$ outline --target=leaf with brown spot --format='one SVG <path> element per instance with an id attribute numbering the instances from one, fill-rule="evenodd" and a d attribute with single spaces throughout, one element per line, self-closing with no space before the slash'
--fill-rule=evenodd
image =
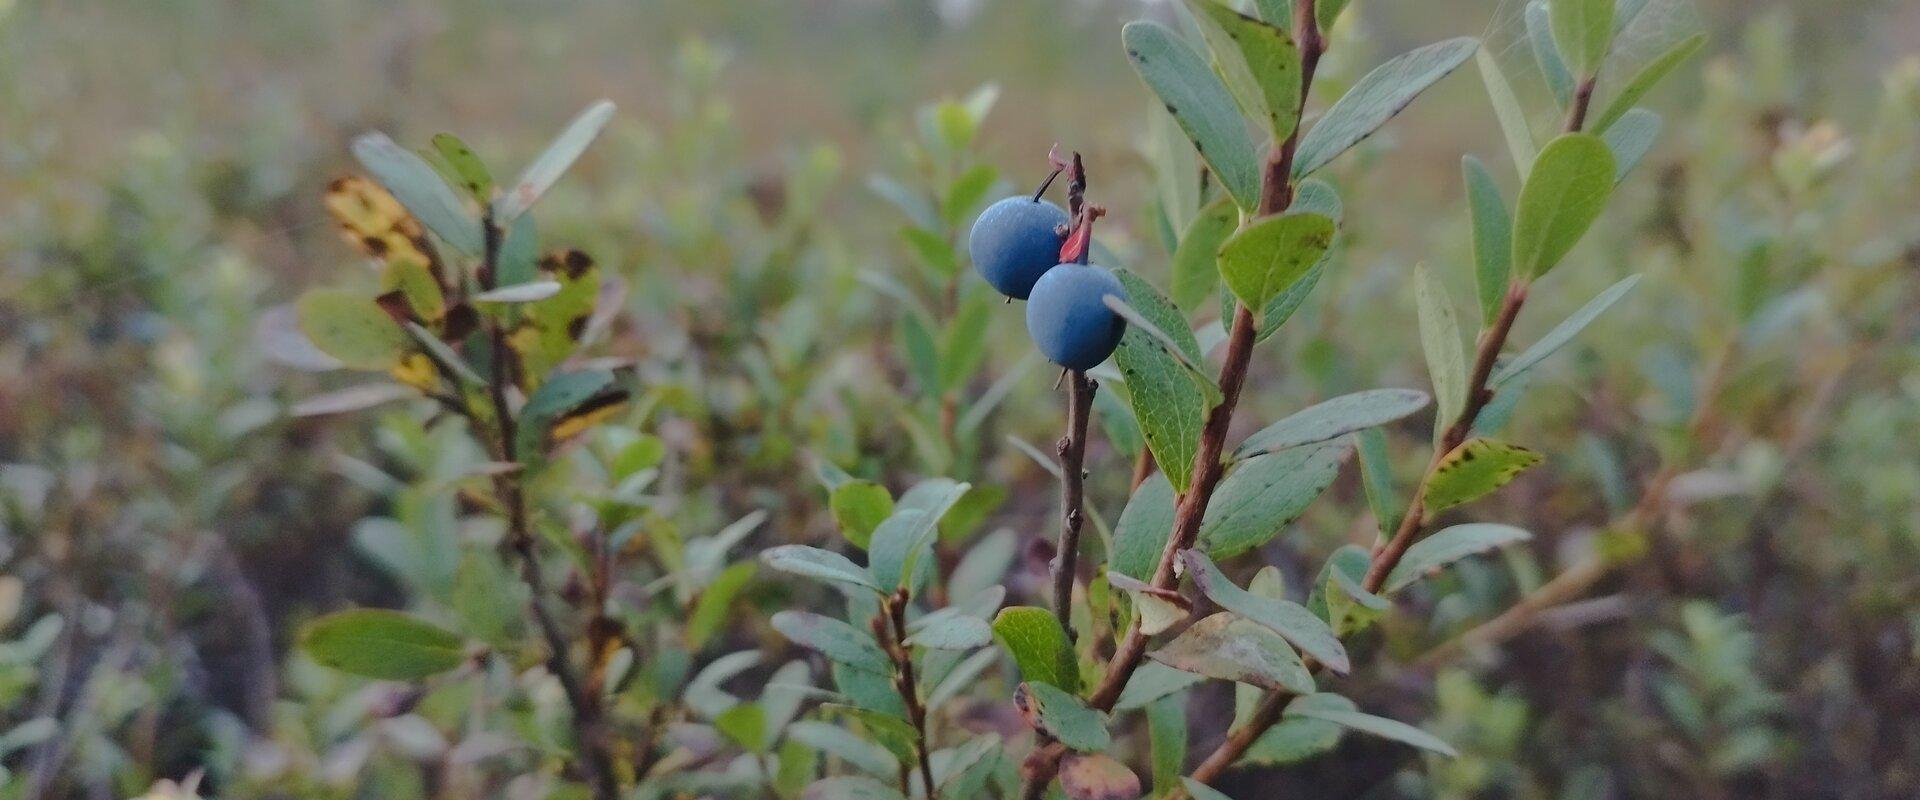
<path id="1" fill-rule="evenodd" d="M 1445 456 L 1428 479 L 1423 494 L 1426 511 L 1431 513 L 1475 500 L 1503 486 L 1523 471 L 1541 462 L 1543 458 L 1538 452 L 1485 437 L 1472 439 L 1463 443 Z"/>
<path id="2" fill-rule="evenodd" d="M 1137 775 L 1122 763 L 1108 756 L 1094 753 L 1074 753 L 1066 756 L 1059 773 L 1061 788 L 1070 800 L 1134 800 L 1142 795 L 1141 783 Z"/>

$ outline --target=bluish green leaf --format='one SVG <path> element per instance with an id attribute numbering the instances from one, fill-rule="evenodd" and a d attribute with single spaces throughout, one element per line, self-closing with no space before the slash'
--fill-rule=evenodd
<path id="1" fill-rule="evenodd" d="M 1402 110 L 1423 91 L 1463 63 L 1479 46 L 1478 39 L 1461 37 L 1425 46 L 1391 59 L 1370 72 L 1329 109 L 1297 145 L 1292 174 L 1296 179 L 1311 174 L 1374 132 Z"/>
<path id="2" fill-rule="evenodd" d="M 1602 292 L 1513 359 L 1502 365 L 1489 382 L 1489 386 L 1496 391 L 1527 371 L 1569 343 L 1602 314 L 1634 288 L 1641 276 L 1632 275 L 1616 283 Z"/>
<path id="3" fill-rule="evenodd" d="M 1135 70 L 1160 99 L 1241 209 L 1252 209 L 1257 205 L 1261 186 L 1260 164 L 1244 122 L 1229 91 L 1198 54 L 1181 41 L 1177 33 L 1157 23 L 1137 20 L 1124 26 L 1122 39 Z"/>
<path id="4" fill-rule="evenodd" d="M 1531 0 L 1524 14 L 1524 23 L 1527 30 L 1529 44 L 1542 74 L 1558 105 L 1564 109 L 1570 104 L 1574 89 L 1574 80 L 1555 44 L 1545 0 Z"/>
<path id="5" fill-rule="evenodd" d="M 905 800 L 896 788 L 869 777 L 863 776 L 838 776 L 822 779 L 811 784 L 801 793 L 801 800 Z"/>
<path id="6" fill-rule="evenodd" d="M 848 764 L 871 774 L 892 779 L 898 775 L 899 763 L 886 748 L 867 740 L 840 726 L 820 721 L 804 720 L 789 725 L 786 735 L 790 740 L 797 741 L 822 753 L 836 757 Z"/>
<path id="7" fill-rule="evenodd" d="M 1426 731 L 1398 721 L 1354 711 L 1343 710 L 1312 703 L 1302 703 L 1311 695 L 1294 700 L 1283 714 L 1288 717 L 1302 717 L 1330 722 L 1352 730 L 1397 741 L 1450 757 L 1459 755 L 1451 746 Z"/>
<path id="8" fill-rule="evenodd" d="M 1189 479 L 1207 407 L 1207 397 L 1191 371 L 1140 326 L 1129 326 L 1113 358 L 1122 374 L 1128 399 L 1148 445 L 1158 464 L 1175 486 L 1184 489 Z M 1189 355 L 1198 360 L 1198 345 L 1177 309 L 1146 281 L 1125 268 L 1114 271 L 1128 293 L 1133 309 L 1183 346 L 1191 344 Z"/>
<path id="9" fill-rule="evenodd" d="M 1508 525 L 1489 523 L 1471 523 L 1448 527 L 1421 540 L 1409 547 L 1387 579 L 1384 590 L 1389 593 L 1400 591 L 1418 580 L 1463 558 L 1530 539 L 1531 535 L 1525 530 Z"/>
<path id="10" fill-rule="evenodd" d="M 1363 486 L 1369 506 L 1382 537 L 1388 537 L 1399 526 L 1402 503 L 1395 491 L 1385 432 L 1377 428 L 1371 428 L 1360 432 L 1357 438 L 1357 449 Z"/>
<path id="11" fill-rule="evenodd" d="M 883 592 L 870 573 L 840 554 L 806 545 L 782 545 L 763 551 L 760 556 L 762 561 L 776 570 L 865 589 L 878 593 Z"/>
<path id="12" fill-rule="evenodd" d="M 934 625 L 929 625 L 911 636 L 907 644 L 939 650 L 968 650 L 986 645 L 993 641 L 993 632 L 985 621 L 969 616 L 954 616 Z"/>
<path id="13" fill-rule="evenodd" d="M 1152 787 L 1154 796 L 1162 796 L 1178 782 L 1183 774 L 1188 745 L 1189 733 L 1186 715 L 1186 697 L 1182 695 L 1168 695 L 1145 705 L 1152 772 Z"/>
<path id="14" fill-rule="evenodd" d="M 504 191 L 492 204 L 494 224 L 505 226 L 529 209 L 572 165 L 604 128 L 614 112 L 614 104 L 603 99 L 584 110 L 526 167 L 517 180 Z"/>
<path id="15" fill-rule="evenodd" d="M 1300 762 L 1331 751 L 1338 745 L 1344 730 L 1340 725 L 1304 716 L 1286 716 L 1260 736 L 1242 757 L 1242 763 L 1257 764 L 1288 764 Z M 1317 693 L 1296 698 L 1290 705 L 1317 706 L 1339 711 L 1357 711 L 1352 702 L 1344 697 L 1329 693 Z"/>
<path id="16" fill-rule="evenodd" d="M 1028 702 L 1037 706 L 1035 715 L 1044 729 L 1061 743 L 1074 750 L 1086 752 L 1103 752 L 1112 744 L 1104 715 L 1088 706 L 1076 696 L 1049 683 L 1028 681 L 1022 684 Z"/>
<path id="17" fill-rule="evenodd" d="M 1518 175 L 1524 177 L 1530 170 L 1532 162 L 1537 152 L 1537 146 L 1531 126 L 1518 97 L 1493 53 L 1484 47 L 1476 52 L 1477 64 Z"/>
<path id="18" fill-rule="evenodd" d="M 809 612 L 786 610 L 774 614 L 769 621 L 774 628 L 795 643 L 821 653 L 834 662 L 884 675 L 891 674 L 892 663 L 870 635 L 839 619 Z"/>
<path id="19" fill-rule="evenodd" d="M 1115 705 L 1115 711 L 1125 711 L 1144 707 L 1163 698 L 1191 687 L 1201 682 L 1203 677 L 1147 660 L 1141 663 L 1130 677 Z"/>
<path id="20" fill-rule="evenodd" d="M 365 168 L 422 224 L 449 245 L 470 256 L 480 255 L 484 245 L 479 222 L 458 195 L 423 158 L 394 142 L 383 133 L 373 132 L 356 137 L 351 146 L 352 152 Z"/>
<path id="21" fill-rule="evenodd" d="M 1188 573 L 1203 593 L 1222 608 L 1274 630 L 1301 652 L 1318 660 L 1336 673 L 1345 674 L 1351 669 L 1349 656 L 1338 639 L 1324 621 L 1296 603 L 1256 595 L 1232 583 L 1203 552 L 1189 549 L 1180 554 Z"/>
<path id="22" fill-rule="evenodd" d="M 1492 326 L 1504 302 L 1510 279 L 1512 250 L 1512 222 L 1509 210 L 1492 175 L 1477 158 L 1469 155 L 1463 158 L 1463 170 L 1468 197 L 1477 294 L 1482 312 L 1483 325 Z"/>
<path id="23" fill-rule="evenodd" d="M 1615 182 L 1623 180 L 1644 158 L 1654 145 L 1662 128 L 1661 116 L 1651 111 L 1636 108 L 1627 112 L 1601 136 L 1615 157 Z"/>
<path id="24" fill-rule="evenodd" d="M 938 533 L 938 522 L 969 488 L 969 484 L 939 479 L 926 483 L 902 496 L 891 516 L 874 530 L 869 545 L 869 569 L 880 586 L 920 587 L 930 575 L 933 562 L 923 557 L 932 549 Z"/>
<path id="25" fill-rule="evenodd" d="M 1296 519 L 1333 481 L 1353 448 L 1346 440 L 1336 440 L 1249 458 L 1239 463 L 1221 482 L 1207 506 L 1195 545 L 1220 560 L 1259 547 L 1276 536 L 1285 525 Z"/>
<path id="26" fill-rule="evenodd" d="M 1427 407 L 1431 401 L 1430 396 L 1418 390 L 1389 388 L 1362 391 L 1330 399 L 1288 416 L 1247 437 L 1235 450 L 1234 458 L 1243 459 L 1287 449 L 1331 440 L 1356 431 L 1388 424 L 1411 415 Z"/>
<path id="27" fill-rule="evenodd" d="M 1436 430 L 1448 425 L 1463 411 L 1467 398 L 1467 366 L 1455 308 L 1443 283 L 1425 264 L 1419 264 L 1413 269 L 1421 342 L 1437 404 Z"/>

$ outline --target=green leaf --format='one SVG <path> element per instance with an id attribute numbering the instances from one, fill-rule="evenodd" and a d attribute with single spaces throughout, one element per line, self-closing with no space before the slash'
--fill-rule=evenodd
<path id="1" fill-rule="evenodd" d="M 1112 742 L 1104 715 L 1088 706 L 1076 696 L 1053 685 L 1029 681 L 1021 685 L 1028 703 L 1038 707 L 1033 710 L 1042 728 L 1067 747 L 1077 751 L 1096 752 L 1107 750 Z"/>
<path id="2" fill-rule="evenodd" d="M 424 159 L 394 142 L 382 132 L 362 134 L 352 142 L 351 150 L 364 167 L 420 222 L 449 245 L 470 256 L 479 256 L 483 248 L 482 232 L 478 221 L 458 195 Z"/>
<path id="3" fill-rule="evenodd" d="M 465 660 L 463 641 L 459 635 L 401 612 L 382 609 L 357 609 L 333 613 L 314 620 L 301 629 L 301 649 L 317 662 L 328 667 L 359 676 L 384 680 L 413 681 L 453 669 Z"/>
<path id="4" fill-rule="evenodd" d="M 901 229 L 902 237 L 920 260 L 925 265 L 935 274 L 942 277 L 950 277 L 958 273 L 960 266 L 960 257 L 954 246 L 937 232 L 915 226 L 908 226 Z"/>
<path id="5" fill-rule="evenodd" d="M 1574 81 L 1554 42 L 1545 0 L 1531 0 L 1524 14 L 1524 23 L 1527 30 L 1530 47 L 1546 81 L 1559 106 L 1565 109 L 1571 101 L 1574 88 Z"/>
<path id="6" fill-rule="evenodd" d="M 462 140 L 450 133 L 441 133 L 434 136 L 431 141 L 436 151 L 445 161 L 462 187 L 477 201 L 485 202 L 492 188 L 493 180 L 490 173 L 482 162 Z"/>
<path id="7" fill-rule="evenodd" d="M 1113 589 L 1126 593 L 1132 602 L 1141 632 L 1149 636 L 1156 635 L 1187 619 L 1191 612 L 1191 603 L 1174 590 L 1157 588 L 1145 582 L 1111 570 L 1106 573 L 1108 585 Z"/>
<path id="8" fill-rule="evenodd" d="M 1529 370 L 1569 343 L 1601 315 L 1636 286 L 1641 276 L 1631 275 L 1606 289 L 1512 360 L 1502 365 L 1489 382 L 1490 388 L 1497 390 Z"/>
<path id="9" fill-rule="evenodd" d="M 1186 715 L 1186 697 L 1179 695 L 1169 695 L 1145 705 L 1152 772 L 1153 796 L 1163 796 L 1182 777 L 1188 746 L 1189 733 Z"/>
<path id="10" fill-rule="evenodd" d="M 894 666 L 870 635 L 839 619 L 804 611 L 785 610 L 775 613 L 769 621 L 773 628 L 795 643 L 821 653 L 834 662 L 883 675 L 890 675 Z"/>
<path id="11" fill-rule="evenodd" d="M 1476 61 L 1516 170 L 1523 177 L 1528 173 L 1537 152 L 1537 146 L 1531 126 L 1518 97 L 1492 52 L 1484 47 L 1476 52 Z"/>
<path id="12" fill-rule="evenodd" d="M 1302 84 L 1300 55 L 1290 35 L 1283 28 L 1240 13 L 1213 0 L 1186 0 L 1213 55 L 1217 70 L 1247 115 L 1264 120 L 1274 142 L 1283 141 L 1293 134 L 1299 120 Z"/>
<path id="13" fill-rule="evenodd" d="M 1076 657 L 1064 629 L 1050 611 L 1036 607 L 1016 606 L 1002 609 L 993 622 L 994 636 L 1014 658 L 1023 681 L 1054 686 L 1070 692 L 1077 692 L 1081 686 Z"/>
<path id="14" fill-rule="evenodd" d="M 701 592 L 688 618 L 685 634 L 688 648 L 694 651 L 700 650 L 727 620 L 733 601 L 754 575 L 758 566 L 754 561 L 744 561 L 730 565 L 719 573 Z"/>
<path id="15" fill-rule="evenodd" d="M 1284 717 L 1301 717 L 1329 722 L 1357 731 L 1397 741 L 1450 757 L 1459 755 L 1449 744 L 1425 731 L 1405 723 L 1356 711 L 1338 709 L 1317 703 L 1305 703 L 1313 694 L 1294 700 L 1284 712 Z"/>
<path id="16" fill-rule="evenodd" d="M 1156 472 L 1138 487 L 1124 508 L 1116 524 L 1113 535 L 1113 551 L 1108 569 L 1142 581 L 1149 580 L 1156 569 L 1171 531 L 1175 513 L 1176 495 L 1166 476 Z"/>
<path id="17" fill-rule="evenodd" d="M 1264 341 L 1279 329 L 1303 304 L 1319 281 L 1334 253 L 1330 247 L 1321 257 L 1292 287 L 1273 298 L 1261 309 L 1255 342 Z M 1344 210 L 1337 192 L 1327 182 L 1317 179 L 1308 179 L 1298 183 L 1290 211 L 1318 213 L 1331 218 L 1338 226 Z M 1236 299 L 1229 294 L 1222 294 L 1221 316 L 1223 320 L 1231 319 L 1235 312 Z"/>
<path id="18" fill-rule="evenodd" d="M 763 563 L 774 569 L 803 576 L 862 588 L 878 593 L 883 592 L 867 571 L 840 554 L 807 545 L 782 545 L 763 551 L 760 557 Z"/>
<path id="19" fill-rule="evenodd" d="M 1305 445 L 1328 441 L 1353 432 L 1384 425 L 1407 417 L 1427 407 L 1431 401 L 1430 396 L 1419 390 L 1389 388 L 1362 391 L 1333 398 L 1288 416 L 1247 437 L 1234 452 L 1234 459 L 1244 459 Z"/>
<path id="20" fill-rule="evenodd" d="M 1121 37 L 1134 68 L 1167 108 L 1239 207 L 1250 210 L 1258 204 L 1261 181 L 1259 162 L 1245 124 L 1230 93 L 1197 53 L 1181 41 L 1177 33 L 1157 23 L 1137 20 L 1124 26 Z"/>
<path id="21" fill-rule="evenodd" d="M 875 775 L 891 778 L 898 776 L 899 762 L 886 748 L 866 740 L 846 729 L 826 722 L 803 720 L 789 726 L 786 733 L 788 739 L 799 742 L 822 753 L 836 757 L 850 765 Z"/>
<path id="22" fill-rule="evenodd" d="M 1464 442 L 1441 459 L 1428 479 L 1423 491 L 1423 504 L 1428 514 L 1478 499 L 1506 484 L 1523 471 L 1539 463 L 1543 458 L 1535 451 L 1487 438 L 1475 438 Z"/>
<path id="23" fill-rule="evenodd" d="M 871 778 L 863 776 L 841 776 L 822 779 L 809 785 L 801 794 L 801 800 L 905 800 L 897 789 Z"/>
<path id="24" fill-rule="evenodd" d="M 1299 447 L 1244 460 L 1223 479 L 1206 509 L 1195 544 L 1215 559 L 1223 559 L 1257 548 L 1274 538 L 1285 525 L 1296 519 L 1337 477 L 1340 466 L 1352 452 L 1351 444 L 1343 439 L 1306 447 Z"/>
<path id="25" fill-rule="evenodd" d="M 1398 56 L 1372 70 L 1326 112 L 1319 121 L 1300 141 L 1297 147 L 1292 172 L 1296 179 L 1309 175 L 1373 133 L 1402 110 L 1423 91 L 1463 63 L 1479 46 L 1478 39 L 1461 37 L 1428 45 Z"/>
<path id="26" fill-rule="evenodd" d="M 1401 502 L 1395 490 L 1385 433 L 1376 427 L 1359 432 L 1357 449 L 1363 486 L 1369 506 L 1382 537 L 1390 536 L 1400 523 Z"/>
<path id="27" fill-rule="evenodd" d="M 1150 450 L 1173 485 L 1183 490 L 1189 481 L 1207 406 L 1207 396 L 1189 369 L 1140 326 L 1129 325 L 1113 357 L 1126 385 L 1126 394 Z M 1149 283 L 1125 268 L 1114 271 L 1128 294 L 1133 309 L 1180 345 L 1197 362 L 1198 345 L 1177 309 Z"/>
<path id="28" fill-rule="evenodd" d="M 1255 741 L 1242 758 L 1242 763 L 1261 764 L 1287 764 L 1299 762 L 1332 751 L 1338 744 L 1344 731 L 1338 724 L 1296 715 L 1284 717 Z M 1344 697 L 1329 693 L 1317 693 L 1296 698 L 1289 706 L 1317 706 L 1336 710 L 1353 711 L 1357 710 L 1351 701 Z"/>
<path id="29" fill-rule="evenodd" d="M 339 289 L 315 289 L 304 294 L 296 304 L 296 312 L 301 330 L 315 346 L 351 369 L 385 370 L 397 361 L 409 343 L 406 333 L 372 298 Z"/>
<path id="30" fill-rule="evenodd" d="M 1399 591 L 1428 575 L 1432 574 L 1461 559 L 1497 548 L 1531 539 L 1531 534 L 1522 529 L 1508 525 L 1489 523 L 1473 523 L 1448 527 L 1421 540 L 1409 547 L 1387 579 L 1384 591 L 1391 593 Z"/>
<path id="31" fill-rule="evenodd" d="M 894 500 L 885 487 L 871 481 L 858 480 L 845 483 L 833 489 L 829 497 L 829 505 L 832 516 L 849 542 L 865 550 L 876 528 L 894 512 Z"/>
<path id="32" fill-rule="evenodd" d="M 949 226 L 957 226 L 969 218 L 984 202 L 987 196 L 999 181 L 999 171 L 991 164 L 978 164 L 963 173 L 950 184 L 941 207 L 943 219 Z"/>
<path id="33" fill-rule="evenodd" d="M 1645 109 L 1636 108 L 1629 111 L 1601 136 L 1615 157 L 1615 182 L 1623 180 L 1643 159 L 1655 143 L 1662 126 L 1661 116 Z"/>
<path id="34" fill-rule="evenodd" d="M 1349 656 L 1338 639 L 1324 621 L 1299 604 L 1254 594 L 1232 583 L 1202 551 L 1191 549 L 1182 552 L 1181 558 L 1188 572 L 1202 592 L 1222 608 L 1267 627 L 1278 633 L 1301 652 L 1318 660 L 1336 673 L 1345 674 L 1351 669 Z"/>
<path id="35" fill-rule="evenodd" d="M 1180 777 L 1182 785 L 1188 794 L 1196 800 L 1234 800 L 1226 794 L 1190 777 Z"/>
<path id="36" fill-rule="evenodd" d="M 1222 244 L 1219 253 L 1219 267 L 1224 284 L 1246 307 L 1264 309 L 1268 302 L 1296 285 L 1332 246 L 1336 226 L 1329 216 L 1308 212 L 1290 211 L 1261 219 L 1241 229 Z"/>
<path id="37" fill-rule="evenodd" d="M 715 728 L 748 752 L 765 753 L 769 745 L 765 711 L 760 705 L 753 703 L 740 703 L 715 716 L 713 723 Z"/>
<path id="38" fill-rule="evenodd" d="M 1548 4 L 1550 29 L 1557 48 L 1574 72 L 1581 76 L 1590 77 L 1597 74 L 1609 51 L 1614 30 L 1613 25 L 1614 0 L 1553 0 Z"/>
<path id="39" fill-rule="evenodd" d="M 584 110 L 524 170 L 516 181 L 494 200 L 492 207 L 495 225 L 505 226 L 532 207 L 543 194 L 555 184 L 599 134 L 614 113 L 614 104 L 603 99 Z"/>
<path id="40" fill-rule="evenodd" d="M 1592 133 L 1605 133 L 1656 86 L 1682 64 L 1703 48 L 1707 38 L 1704 33 L 1697 33 L 1681 41 L 1645 65 L 1624 84 L 1604 109 L 1587 127 Z"/>
<path id="41" fill-rule="evenodd" d="M 1172 299 L 1180 309 L 1190 311 L 1203 302 L 1219 280 L 1219 247 L 1235 230 L 1239 221 L 1239 210 L 1228 200 L 1223 198 L 1202 209 L 1182 235 L 1173 255 L 1172 266 Z"/>
<path id="42" fill-rule="evenodd" d="M 1058 774 L 1060 785 L 1068 800 L 1133 800 L 1140 797 L 1142 788 L 1139 777 L 1125 765 L 1109 756 L 1097 753 L 1070 753 L 1064 758 Z"/>
<path id="43" fill-rule="evenodd" d="M 496 647 L 504 647 L 513 644 L 512 637 L 525 609 L 525 587 L 507 569 L 497 556 L 485 550 L 468 550 L 462 557 L 454 573 L 451 604 L 461 623 L 464 633 Z"/>
<path id="44" fill-rule="evenodd" d="M 1315 691 L 1312 676 L 1294 649 L 1280 636 L 1267 628 L 1230 613 L 1221 612 L 1207 617 L 1189 627 L 1171 642 L 1148 655 L 1151 659 L 1174 668 L 1212 678 L 1238 682 L 1269 690 L 1308 693 Z"/>
<path id="45" fill-rule="evenodd" d="M 1437 403 L 1435 430 L 1448 426 L 1463 411 L 1467 398 L 1467 370 L 1461 336 L 1454 306 L 1443 283 L 1424 263 L 1414 268 L 1416 298 L 1422 346 Z"/>
<path id="46" fill-rule="evenodd" d="M 986 622 L 975 617 L 955 615 L 936 624 L 925 627 L 908 639 L 907 644 L 939 650 L 968 650 L 986 645 L 993 641 L 993 632 Z"/>
<path id="47" fill-rule="evenodd" d="M 1513 266 L 1520 279 L 1530 281 L 1543 275 L 1559 263 L 1598 218 L 1615 186 L 1615 161 L 1607 145 L 1598 137 L 1588 134 L 1564 134 L 1543 148 L 1524 184 L 1519 197 L 1513 232 Z"/>
<path id="48" fill-rule="evenodd" d="M 1468 198 L 1476 283 L 1484 326 L 1492 326 L 1503 304 L 1510 280 L 1512 249 L 1512 221 L 1508 208 L 1492 175 L 1477 158 L 1470 155 L 1463 158 L 1463 170 Z"/>
<path id="49" fill-rule="evenodd" d="M 590 369 L 554 375 L 541 384 L 521 409 L 516 434 L 516 454 L 524 459 L 540 451 L 553 424 L 581 406 L 615 388 L 615 379 L 612 372 L 604 369 Z"/>

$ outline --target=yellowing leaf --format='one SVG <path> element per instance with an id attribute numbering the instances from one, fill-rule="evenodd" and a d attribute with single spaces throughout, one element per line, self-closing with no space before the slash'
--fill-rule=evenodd
<path id="1" fill-rule="evenodd" d="M 1476 438 L 1463 443 L 1445 456 L 1429 478 L 1424 489 L 1424 504 L 1427 512 L 1431 513 L 1475 500 L 1506 484 L 1520 473 L 1543 460 L 1541 455 L 1534 451 L 1488 438 Z"/>

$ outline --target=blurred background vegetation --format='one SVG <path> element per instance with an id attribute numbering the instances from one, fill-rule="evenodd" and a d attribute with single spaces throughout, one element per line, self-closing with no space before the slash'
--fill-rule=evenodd
<path id="1" fill-rule="evenodd" d="M 1173 15 L 1164 3 L 1114 0 L 729 0 L 725 2 L 0 1 L 0 797 L 126 797 L 204 770 L 204 793 L 238 797 L 543 796 L 520 746 L 468 715 L 471 695 L 414 695 L 324 671 L 291 651 L 300 621 L 347 604 L 408 606 L 450 591 L 459 542 L 499 536 L 457 491 L 473 446 L 406 405 L 346 416 L 288 416 L 295 401 L 339 386 L 288 326 L 287 300 L 361 266 L 319 203 L 328 180 L 353 171 L 347 140 L 377 127 L 410 144 L 451 129 L 497 163 L 523 163 L 574 110 L 605 96 L 622 108 L 606 138 L 541 206 L 547 240 L 582 247 L 625 283 L 624 311 L 604 349 L 636 363 L 644 396 L 623 422 L 666 446 L 649 524 L 694 535 L 764 508 L 770 519 L 743 550 L 834 535 L 814 469 L 825 462 L 899 489 L 935 474 L 1006 488 L 977 527 L 1044 537 L 1053 512 L 1052 479 L 1013 443 L 1056 436 L 1059 401 L 1012 323 L 988 326 L 979 363 L 934 377 L 901 352 L 915 324 L 906 296 L 941 323 L 963 308 L 938 248 L 901 233 L 911 223 L 951 247 L 973 211 L 927 203 L 960 175 L 985 164 L 1004 193 L 1039 181 L 1051 143 L 1085 152 L 1109 252 L 1164 285 L 1167 254 L 1154 215 L 1154 110 L 1118 45 L 1123 21 Z M 1660 143 L 1523 330 L 1529 339 L 1627 272 L 1647 275 L 1634 295 L 1539 376 L 1516 424 L 1549 461 L 1482 513 L 1535 531 L 1531 548 L 1460 571 L 1445 602 L 1391 620 L 1370 646 L 1387 654 L 1351 690 L 1454 741 L 1463 758 L 1427 761 L 1380 742 L 1348 741 L 1337 754 L 1242 776 L 1295 797 L 1920 797 L 1920 296 L 1920 6 L 1893 0 L 1655 2 L 1669 16 L 1648 37 L 1709 33 L 1707 53 L 1649 103 L 1668 120 Z M 1337 274 L 1257 358 L 1246 419 L 1263 420 L 1346 390 L 1423 381 L 1406 272 L 1416 260 L 1449 266 L 1456 295 L 1469 291 L 1459 155 L 1505 160 L 1483 90 L 1463 69 L 1335 170 L 1349 213 Z M 1514 0 L 1357 1 L 1338 32 L 1327 74 L 1348 82 L 1385 56 L 1447 35 L 1484 35 L 1503 62 L 1526 57 Z M 1360 482 L 1350 474 L 1263 558 L 1297 575 L 1365 527 Z M 1126 499 L 1130 434 L 1118 423 L 1092 453 L 1091 501 L 1111 519 Z M 783 646 L 756 616 L 687 645 L 694 666 L 732 649 Z M 939 120 L 992 84 L 991 112 L 957 136 Z M 1040 597 L 1044 565 L 1026 556 L 1005 579 L 1015 596 Z M 746 588 L 743 605 L 773 609 L 791 590 L 767 575 Z M 514 735 L 532 738 L 543 707 L 535 697 Z M 1541 585 L 1572 588 L 1531 607 Z M 636 566 L 635 584 L 673 571 Z"/>

